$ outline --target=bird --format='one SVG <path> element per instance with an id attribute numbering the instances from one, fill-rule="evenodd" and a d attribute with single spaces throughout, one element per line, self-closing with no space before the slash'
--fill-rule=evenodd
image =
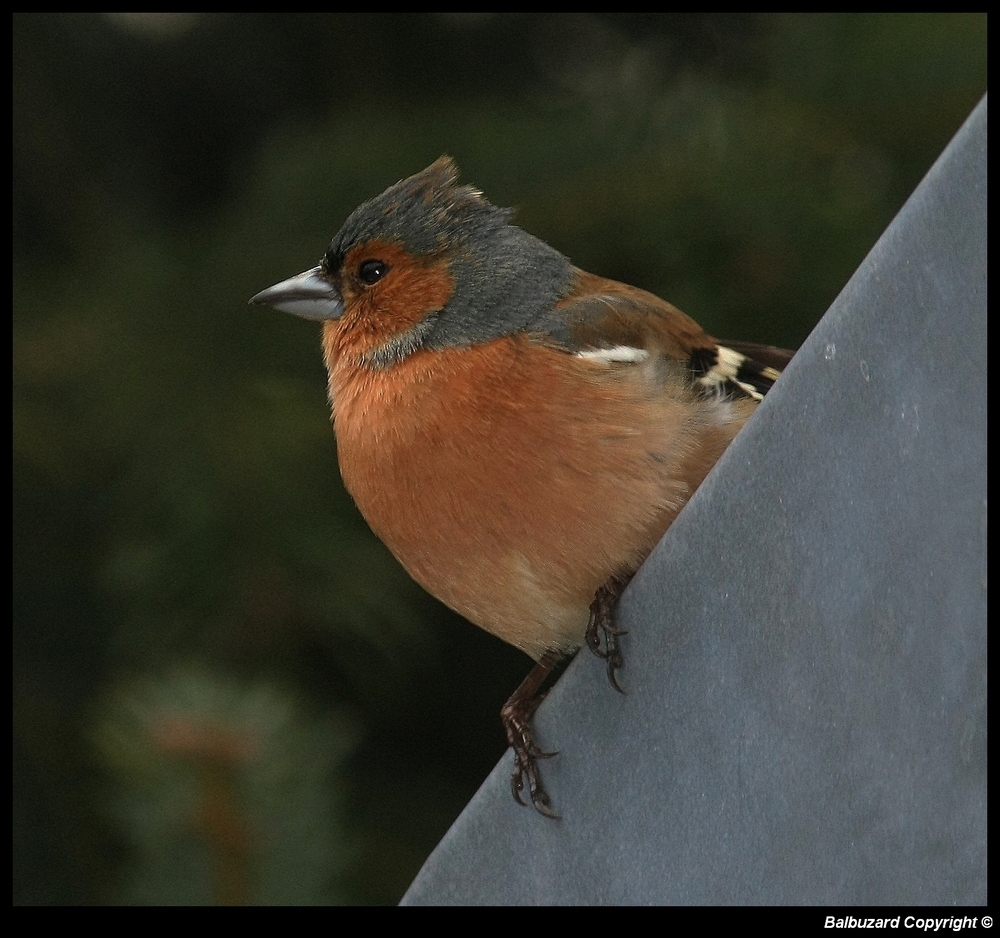
<path id="1" fill-rule="evenodd" d="M 538 761 L 552 756 L 536 745 L 530 720 L 562 665 L 584 644 L 607 663 L 608 679 L 619 690 L 623 632 L 614 625 L 614 608 L 624 588 L 779 376 L 793 352 L 765 345 L 716 341 L 680 309 L 646 290 L 584 271 L 555 248 L 511 222 L 513 210 L 494 206 L 477 188 L 459 182 L 455 161 L 446 156 L 360 205 L 347 217 L 317 266 L 263 290 L 249 301 L 322 322 L 322 345 L 341 479 L 371 528 L 418 584 L 468 620 L 526 653 L 536 663 L 500 713 L 515 758 L 510 790 L 522 805 L 525 788 L 537 812 L 559 819 L 542 779 Z"/>

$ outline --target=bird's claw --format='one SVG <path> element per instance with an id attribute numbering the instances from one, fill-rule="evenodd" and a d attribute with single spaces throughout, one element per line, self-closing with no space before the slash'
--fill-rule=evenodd
<path id="1" fill-rule="evenodd" d="M 628 631 L 616 628 L 614 624 L 614 611 L 619 597 L 631 578 L 613 577 L 607 584 L 598 589 L 590 608 L 590 617 L 586 633 L 586 642 L 591 651 L 597 656 L 606 660 L 608 679 L 612 686 L 621 693 L 625 693 L 617 679 L 617 671 L 623 666 L 623 656 L 618 639 Z"/>
<path id="2" fill-rule="evenodd" d="M 542 752 L 533 747 L 532 751 L 526 752 L 515 749 L 515 762 L 511 780 L 511 787 L 514 798 L 520 805 L 527 806 L 521 795 L 524 788 L 524 781 L 527 776 L 530 799 L 533 807 L 540 813 L 552 819 L 558 820 L 562 817 L 552 810 L 550 799 L 541 782 L 538 772 L 537 759 L 550 757 L 557 754 Z"/>
<path id="3" fill-rule="evenodd" d="M 561 818 L 552 810 L 550 799 L 542 784 L 538 767 L 538 760 L 551 758 L 559 753 L 542 751 L 535 743 L 530 724 L 530 718 L 544 694 L 538 694 L 535 687 L 525 694 L 523 685 L 502 710 L 501 715 L 508 741 L 514 752 L 515 760 L 511 780 L 512 795 L 519 804 L 526 805 L 521 795 L 524 790 L 526 781 L 531 803 L 538 812 L 552 819 Z"/>

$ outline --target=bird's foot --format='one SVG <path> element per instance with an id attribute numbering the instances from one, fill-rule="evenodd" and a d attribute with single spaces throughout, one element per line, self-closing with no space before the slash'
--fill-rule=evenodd
<path id="1" fill-rule="evenodd" d="M 552 819 L 561 818 L 551 807 L 551 800 L 542 783 L 538 767 L 538 760 L 550 758 L 558 754 L 541 750 L 534 741 L 530 720 L 545 695 L 541 688 L 559 662 L 558 656 L 550 654 L 543 657 L 535 666 L 500 711 L 509 744 L 514 749 L 515 761 L 511 781 L 512 794 L 518 803 L 525 804 L 521 796 L 526 782 L 531 803 L 538 812 Z"/>
<path id="2" fill-rule="evenodd" d="M 511 777 L 511 788 L 514 799 L 523 805 L 522 793 L 527 781 L 528 793 L 532 804 L 538 812 L 552 819 L 560 819 L 551 806 L 551 800 L 542 783 L 538 768 L 538 760 L 552 757 L 558 753 L 541 751 L 536 745 L 528 722 L 510 713 L 504 708 L 503 716 L 508 738 L 515 755 L 514 767 Z"/>
<path id="3" fill-rule="evenodd" d="M 608 679 L 614 688 L 624 694 L 625 692 L 617 680 L 617 671 L 623 666 L 623 656 L 618 639 L 628 633 L 615 627 L 614 620 L 615 609 L 619 598 L 632 578 L 628 576 L 612 576 L 607 583 L 598 589 L 590 608 L 590 617 L 586 633 L 586 643 L 594 654 L 606 660 Z"/>

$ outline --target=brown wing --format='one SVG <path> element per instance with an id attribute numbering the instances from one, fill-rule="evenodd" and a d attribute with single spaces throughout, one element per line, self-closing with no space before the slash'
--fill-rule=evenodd
<path id="1" fill-rule="evenodd" d="M 578 354 L 607 351 L 609 359 L 624 362 L 641 360 L 629 357 L 629 349 L 685 365 L 693 387 L 705 394 L 745 397 L 760 401 L 794 353 L 776 347 L 740 342 L 719 342 L 679 309 L 647 291 L 580 271 L 576 289 L 560 303 L 557 311 L 559 318 L 547 332 L 547 337 L 566 350 Z"/>

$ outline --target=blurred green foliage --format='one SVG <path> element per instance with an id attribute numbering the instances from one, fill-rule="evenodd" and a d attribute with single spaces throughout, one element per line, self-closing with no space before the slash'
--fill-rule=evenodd
<path id="1" fill-rule="evenodd" d="M 530 663 L 422 595 L 368 531 L 339 482 L 315 325 L 245 305 L 252 293 L 314 263 L 354 205 L 447 152 L 494 203 L 517 206 L 517 220 L 585 268 L 653 290 L 682 307 L 717 335 L 794 346 L 806 336 L 986 88 L 986 15 L 416 14 L 14 14 L 14 895 L 18 904 L 289 900 L 281 890 L 194 889 L 168 880 L 219 861 L 189 827 L 166 834 L 162 806 L 190 795 L 190 776 L 170 795 L 168 771 L 151 788 L 148 754 L 159 738 L 136 713 L 193 712 L 192 698 L 205 701 L 195 739 L 218 740 L 220 699 L 237 727 L 270 700 L 283 744 L 252 747 L 256 776 L 286 780 L 286 803 L 273 820 L 293 833 L 306 811 L 317 827 L 298 841 L 302 881 L 318 885 L 301 901 L 394 902 L 505 747 L 496 713 Z M 225 790 L 250 818 L 276 797 L 241 782 Z M 192 853 L 181 863 L 160 863 L 172 836 Z"/>

